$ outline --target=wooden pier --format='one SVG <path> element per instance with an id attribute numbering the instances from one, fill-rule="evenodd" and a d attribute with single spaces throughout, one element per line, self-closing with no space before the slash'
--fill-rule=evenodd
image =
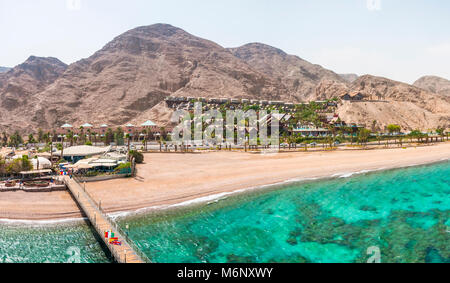
<path id="1" fill-rule="evenodd" d="M 64 176 L 64 182 L 75 199 L 105 244 L 111 252 L 116 261 L 120 263 L 149 263 L 150 261 L 128 237 L 120 228 L 115 221 L 106 215 L 101 208 L 99 204 L 97 204 L 85 189 L 85 187 L 81 185 L 73 179 L 67 176 Z M 108 239 L 105 238 L 105 231 L 112 231 L 114 234 L 123 245 L 119 246 L 110 244 Z"/>

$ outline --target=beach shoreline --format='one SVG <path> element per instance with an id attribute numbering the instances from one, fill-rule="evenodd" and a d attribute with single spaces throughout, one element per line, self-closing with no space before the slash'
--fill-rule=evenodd
<path id="1" fill-rule="evenodd" d="M 210 202 L 237 194 L 297 182 L 337 177 L 349 177 L 356 174 L 436 163 L 450 159 L 450 142 L 430 146 L 404 149 L 379 149 L 364 151 L 300 152 L 290 152 L 272 155 L 267 155 L 238 152 L 212 152 L 197 154 L 169 154 L 159 153 L 145 154 L 145 164 L 139 166 L 137 176 L 129 179 L 119 179 L 86 184 L 86 188 L 96 201 L 101 200 L 103 209 L 113 217 L 120 217 L 164 209 L 168 209 Z M 0 196 L 0 224 L 57 224 L 62 222 L 81 221 L 83 216 L 68 192 L 36 193 L 16 193 L 2 192 Z"/>

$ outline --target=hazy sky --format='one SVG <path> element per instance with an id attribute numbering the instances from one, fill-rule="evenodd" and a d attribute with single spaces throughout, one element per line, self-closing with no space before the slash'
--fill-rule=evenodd
<path id="1" fill-rule="evenodd" d="M 253 0 L 121 0 L 0 0 L 0 66 L 11 67 L 21 63 L 31 55 L 56 57 L 68 64 L 91 55 L 116 36 L 134 27 L 159 23 L 167 23 L 184 29 L 190 33 L 216 42 L 225 47 L 235 47 L 251 42 L 262 42 L 282 49 L 288 53 L 297 55 L 304 59 L 341 73 L 374 74 L 410 83 L 423 75 L 437 75 L 450 79 L 450 1 L 446 0 Z"/>

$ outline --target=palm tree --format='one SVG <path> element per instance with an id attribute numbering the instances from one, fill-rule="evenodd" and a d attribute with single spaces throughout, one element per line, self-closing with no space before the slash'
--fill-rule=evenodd
<path id="1" fill-rule="evenodd" d="M 61 159 L 63 159 L 64 147 L 64 145 L 65 135 L 62 135 L 62 141 L 61 146 L 62 144 L 61 153 Z M 73 135 L 72 138 L 73 140 Z"/>
<path id="2" fill-rule="evenodd" d="M 143 146 L 144 146 L 144 150 L 147 151 L 147 141 L 145 137 L 142 142 Z"/>
<path id="3" fill-rule="evenodd" d="M 70 141 L 70 146 L 73 146 L 74 142 L 74 134 L 73 132 L 69 130 L 67 136 L 66 136 Z M 64 137 L 65 137 L 63 134 L 63 143 L 64 141 Z"/>
<path id="4" fill-rule="evenodd" d="M 148 133 L 147 129 L 143 129 L 142 134 L 144 135 L 143 144 L 145 151 L 147 151 L 147 141 Z"/>
<path id="5" fill-rule="evenodd" d="M 372 125 L 372 132 L 376 132 L 377 122 L 377 120 L 373 120 Z"/>
<path id="6" fill-rule="evenodd" d="M 162 152 L 162 145 L 164 142 L 164 138 L 162 134 L 160 134 L 159 144 L 160 146 L 160 152 Z"/>
<path id="7" fill-rule="evenodd" d="M 7 146 L 8 141 L 8 137 L 5 131 L 4 133 L 3 131 L 2 136 L 2 146 Z"/>
<path id="8" fill-rule="evenodd" d="M 387 126 L 387 129 L 391 136 L 392 135 L 395 133 L 400 133 L 401 129 L 401 127 L 399 125 L 391 124 Z M 397 139 L 394 137 L 395 144 L 397 143 Z"/>
<path id="9" fill-rule="evenodd" d="M 85 143 L 85 139 L 86 137 L 84 131 L 84 127 L 82 126 L 80 126 L 80 138 L 83 143 Z"/>
<path id="10" fill-rule="evenodd" d="M 369 137 L 371 133 L 371 131 L 367 129 L 363 128 L 361 129 L 360 130 L 358 136 L 358 140 L 361 144 L 362 145 L 366 145 Z"/>
<path id="11" fill-rule="evenodd" d="M 437 131 L 436 132 L 441 138 L 441 142 L 445 141 L 444 140 L 445 134 L 445 129 L 443 128 L 439 128 L 435 130 Z"/>
<path id="12" fill-rule="evenodd" d="M 92 134 L 94 138 L 94 145 L 98 144 L 97 143 L 98 133 L 96 132 L 92 132 Z"/>
<path id="13" fill-rule="evenodd" d="M 92 142 L 91 137 L 91 131 L 89 128 L 87 131 L 87 134 L 89 138 L 89 142 Z"/>
<path id="14" fill-rule="evenodd" d="M 53 138 L 50 133 L 50 131 L 47 135 L 48 138 L 47 143 L 48 144 L 50 144 L 50 161 L 53 168 Z"/>
<path id="15" fill-rule="evenodd" d="M 129 133 L 127 133 L 126 136 L 127 141 L 128 145 L 128 153 L 130 150 L 130 145 L 131 137 Z"/>
<path id="16" fill-rule="evenodd" d="M 37 141 L 40 143 L 45 139 L 43 130 L 40 128 L 38 130 L 38 137 Z"/>

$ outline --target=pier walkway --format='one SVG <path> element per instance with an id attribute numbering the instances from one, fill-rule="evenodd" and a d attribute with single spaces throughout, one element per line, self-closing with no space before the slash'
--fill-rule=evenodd
<path id="1" fill-rule="evenodd" d="M 64 182 L 79 205 L 105 244 L 111 252 L 116 261 L 120 263 L 149 263 L 150 261 L 128 237 L 121 229 L 114 220 L 107 216 L 102 210 L 100 205 L 96 203 L 86 190 L 84 186 L 80 185 L 77 181 L 67 176 L 63 177 Z M 123 245 L 120 246 L 111 245 L 108 239 L 105 238 L 105 231 L 112 231 L 114 234 Z"/>

